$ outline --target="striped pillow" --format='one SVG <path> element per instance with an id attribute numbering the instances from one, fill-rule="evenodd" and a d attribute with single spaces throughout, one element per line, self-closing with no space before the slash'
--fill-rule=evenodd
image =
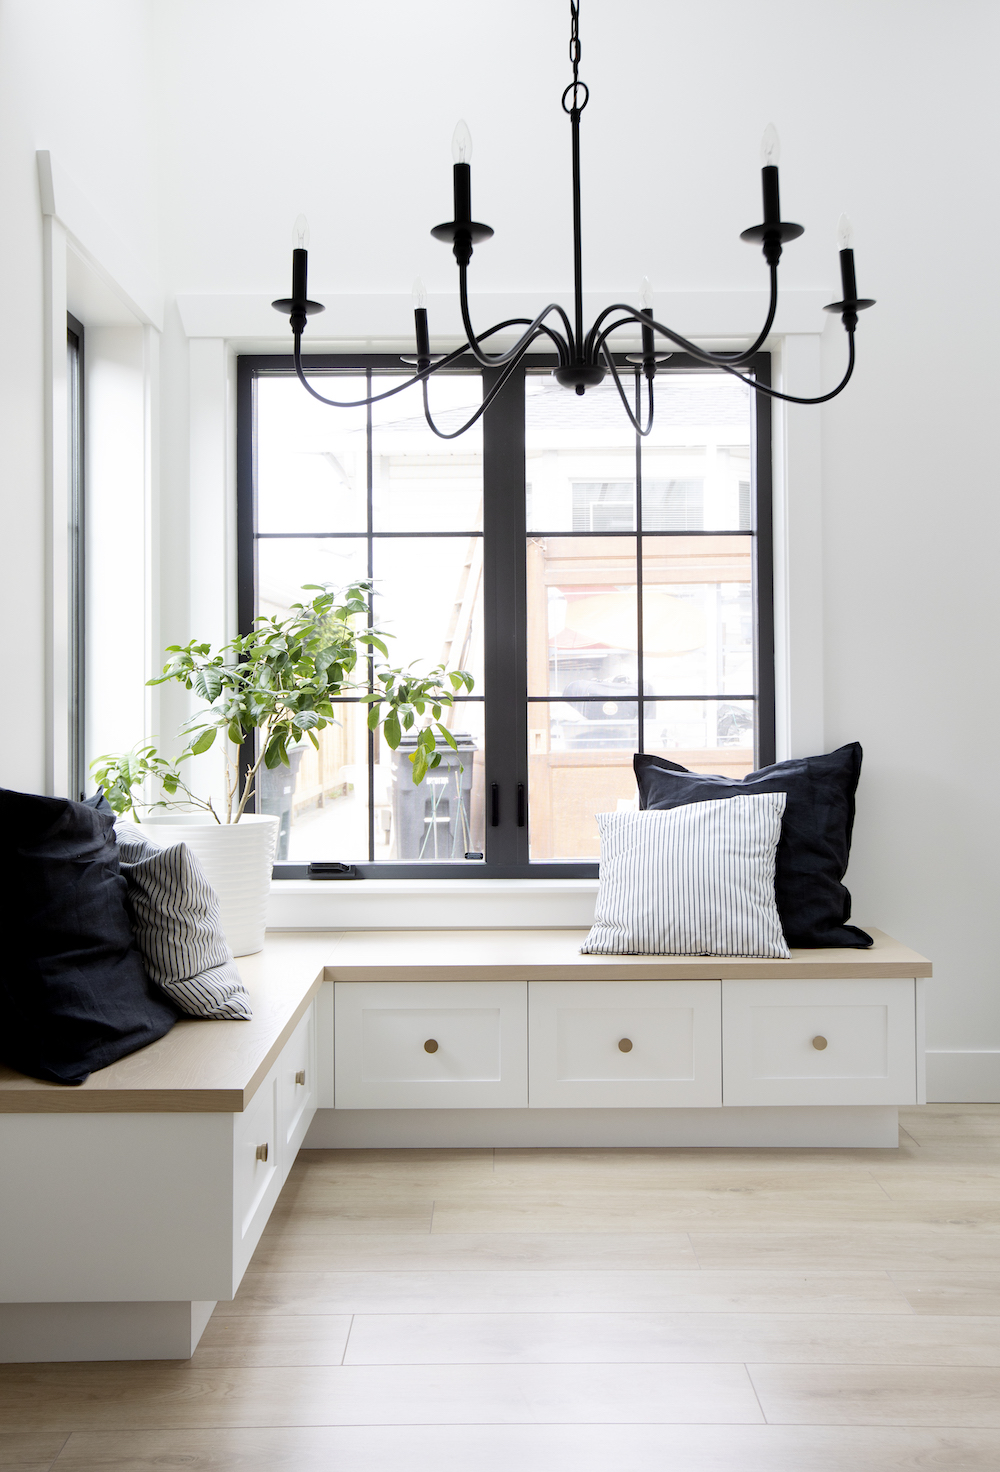
<path id="1" fill-rule="evenodd" d="M 206 1019 L 248 1020 L 252 1015 L 250 1000 L 222 931 L 218 899 L 194 853 L 183 842 L 163 849 L 149 841 L 138 826 L 120 820 L 115 826 L 120 867 L 126 882 L 133 929 L 146 973 L 185 1015 Z"/>
<path id="2" fill-rule="evenodd" d="M 775 901 L 775 857 L 786 800 L 785 793 L 770 793 L 704 802 L 668 810 L 597 814 L 601 843 L 600 879 L 593 927 L 582 949 L 586 954 L 732 955 L 786 959 L 789 955 Z"/>

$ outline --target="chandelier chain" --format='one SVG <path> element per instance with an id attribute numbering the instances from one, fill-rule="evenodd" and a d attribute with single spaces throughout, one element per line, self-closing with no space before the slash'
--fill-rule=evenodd
<path id="1" fill-rule="evenodd" d="M 579 80 L 579 67 L 582 51 L 579 35 L 579 16 L 580 0 L 570 0 L 571 22 L 571 33 L 569 47 L 569 56 L 573 71 L 573 82 L 566 87 L 562 96 L 562 107 L 567 113 L 579 115 L 586 106 L 589 99 L 589 89 L 586 83 Z M 571 96 L 571 105 L 567 108 L 567 99 Z"/>

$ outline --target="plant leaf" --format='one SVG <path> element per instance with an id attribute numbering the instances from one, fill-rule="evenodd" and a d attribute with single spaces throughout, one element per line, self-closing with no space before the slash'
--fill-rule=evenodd
<path id="1" fill-rule="evenodd" d="M 213 745 L 216 735 L 216 727 L 210 727 L 205 730 L 191 746 L 190 750 L 192 755 L 196 755 L 201 754 L 209 749 Z"/>

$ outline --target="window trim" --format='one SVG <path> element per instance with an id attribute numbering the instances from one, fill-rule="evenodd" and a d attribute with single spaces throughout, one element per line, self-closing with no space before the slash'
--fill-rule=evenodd
<path id="1" fill-rule="evenodd" d="M 70 788 L 80 801 L 86 796 L 88 773 L 86 761 L 86 441 L 85 326 L 67 311 L 67 445 L 69 564 L 68 630 L 69 636 L 69 737 L 68 763 Z"/>
<path id="2" fill-rule="evenodd" d="M 528 783 L 526 614 L 525 372 L 557 366 L 554 355 L 529 354 L 483 418 L 483 476 L 494 492 L 484 498 L 484 688 L 490 690 L 490 730 L 484 775 L 489 852 L 488 861 L 421 862 L 357 861 L 351 865 L 359 879 L 593 879 L 599 874 L 597 861 L 530 861 L 526 804 Z M 751 479 L 752 599 L 756 617 L 754 646 L 758 762 L 765 767 L 776 760 L 773 528 L 772 405 L 769 396 L 751 396 Z M 256 385 L 259 377 L 293 374 L 291 354 L 239 354 L 237 361 L 237 614 L 240 633 L 250 630 L 255 613 L 256 573 Z M 399 356 L 391 353 L 328 353 L 303 357 L 305 371 L 378 369 L 399 371 Z M 308 861 L 276 861 L 272 875 L 277 881 L 310 879 Z M 718 373 L 684 354 L 676 353 L 662 373 Z M 469 355 L 456 361 L 455 369 L 483 373 L 484 395 L 495 384 L 500 370 L 483 368 Z M 771 354 L 761 351 L 744 370 L 771 384 Z M 499 792 L 499 826 L 490 826 L 490 792 L 495 783 Z M 241 751 L 241 770 L 246 771 L 254 760 L 251 741 Z M 637 513 L 638 576 L 641 581 L 641 513 Z M 641 504 L 640 450 L 637 445 L 637 509 Z M 719 535 L 709 532 L 661 533 L 657 535 Z M 524 823 L 517 823 L 518 808 L 524 806 Z"/>

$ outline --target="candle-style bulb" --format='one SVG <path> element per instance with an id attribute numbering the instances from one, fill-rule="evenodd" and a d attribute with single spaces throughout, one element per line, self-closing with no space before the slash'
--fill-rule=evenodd
<path id="1" fill-rule="evenodd" d="M 777 167 L 780 160 L 780 140 L 774 124 L 770 122 L 765 129 L 761 143 L 761 162 L 763 167 L 772 166 Z"/>
<path id="2" fill-rule="evenodd" d="M 853 224 L 846 213 L 842 213 L 839 218 L 837 232 L 838 250 L 853 249 Z"/>
<path id="3" fill-rule="evenodd" d="M 471 164 L 472 148 L 472 140 L 471 133 L 465 121 L 460 119 L 455 128 L 452 141 L 453 162 L 457 164 Z"/>
<path id="4" fill-rule="evenodd" d="M 653 306 L 653 291 L 650 280 L 648 276 L 643 276 L 640 289 L 640 309 L 644 312 L 652 312 Z"/>
<path id="5" fill-rule="evenodd" d="M 308 221 L 305 215 L 300 213 L 296 219 L 293 227 L 292 236 L 293 249 L 307 249 L 309 244 L 309 228 Z"/>
<path id="6" fill-rule="evenodd" d="M 427 302 L 427 293 L 422 278 L 418 277 L 414 279 L 411 290 L 412 300 L 412 305 L 414 310 L 422 309 L 426 308 Z"/>

